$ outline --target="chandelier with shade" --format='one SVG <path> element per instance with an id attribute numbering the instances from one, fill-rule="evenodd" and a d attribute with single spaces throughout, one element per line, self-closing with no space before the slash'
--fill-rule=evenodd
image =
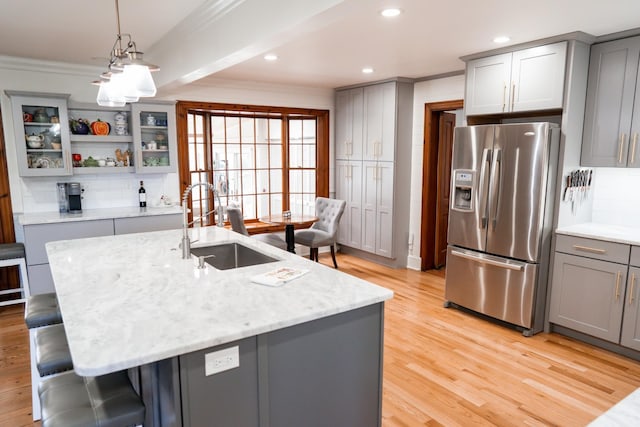
<path id="1" fill-rule="evenodd" d="M 151 72 L 159 70 L 159 67 L 142 60 L 143 53 L 138 51 L 135 43 L 130 34 L 122 34 L 120 27 L 119 5 L 118 0 L 115 0 L 117 23 L 117 36 L 111 51 L 107 71 L 101 74 L 99 80 L 94 82 L 99 88 L 97 96 L 97 102 L 99 106 L 122 107 L 127 103 L 136 102 L 142 97 L 153 97 L 156 93 L 156 87 L 152 77 Z"/>

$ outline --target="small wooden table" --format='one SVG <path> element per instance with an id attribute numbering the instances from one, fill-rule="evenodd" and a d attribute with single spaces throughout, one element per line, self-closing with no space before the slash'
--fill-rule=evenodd
<path id="1" fill-rule="evenodd" d="M 285 225 L 285 238 L 287 245 L 287 251 L 295 254 L 295 243 L 294 230 L 295 226 L 301 226 L 310 225 L 318 220 L 317 216 L 307 215 L 293 214 L 289 217 L 286 217 L 281 214 L 275 214 L 258 219 L 261 221 L 267 223 L 281 225 Z"/>

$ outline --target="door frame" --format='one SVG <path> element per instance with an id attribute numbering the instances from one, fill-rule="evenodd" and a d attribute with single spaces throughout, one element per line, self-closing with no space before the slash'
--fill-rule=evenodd
<path id="1" fill-rule="evenodd" d="M 434 268 L 436 211 L 437 197 L 438 149 L 438 117 L 441 112 L 460 109 L 464 106 L 462 98 L 456 100 L 444 101 L 424 104 L 425 109 L 424 113 L 423 154 L 423 166 L 422 189 L 420 249 L 421 267 L 422 272 Z"/>
<path id="2" fill-rule="evenodd" d="M 6 140 L 4 137 L 4 129 L 2 121 L 2 116 L 0 113 L 0 243 L 11 243 L 15 242 L 15 233 L 11 200 L 11 196 L 6 151 Z M 17 267 L 4 268 L 0 272 L 0 290 L 13 289 L 20 286 L 18 271 Z"/>

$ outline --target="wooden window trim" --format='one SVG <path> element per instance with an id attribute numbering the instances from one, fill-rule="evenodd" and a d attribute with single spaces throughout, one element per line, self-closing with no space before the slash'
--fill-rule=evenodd
<path id="1" fill-rule="evenodd" d="M 190 183 L 188 134 L 187 117 L 190 112 L 208 112 L 220 110 L 230 113 L 237 112 L 237 116 L 242 117 L 248 115 L 255 117 L 274 118 L 279 118 L 283 115 L 307 117 L 312 117 L 316 119 L 317 138 L 316 143 L 316 196 L 323 197 L 329 197 L 329 111 L 304 108 L 218 103 L 182 100 L 176 103 L 177 145 L 180 188 L 181 195 Z M 289 191 L 287 179 L 283 179 L 283 192 L 288 195 Z M 283 125 L 283 143 L 288 140 L 285 136 L 288 129 Z M 255 230 L 262 229 L 268 232 L 270 227 L 259 226 Z M 283 158 L 283 165 L 287 165 L 288 158 Z M 287 207 L 289 202 L 285 197 Z"/>

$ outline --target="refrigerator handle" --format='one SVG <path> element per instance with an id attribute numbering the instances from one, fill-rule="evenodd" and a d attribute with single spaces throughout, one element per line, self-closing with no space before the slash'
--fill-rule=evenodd
<path id="1" fill-rule="evenodd" d="M 458 257 L 468 259 L 476 262 L 516 271 L 523 271 L 524 267 L 521 265 L 512 264 L 504 262 L 494 260 L 480 257 L 465 253 L 454 250 L 452 250 L 451 254 Z"/>
<path id="2" fill-rule="evenodd" d="M 498 217 L 498 208 L 501 202 L 501 191 L 503 176 L 503 171 L 501 159 L 501 149 L 496 149 L 493 161 L 492 174 L 495 174 L 498 169 L 498 179 L 497 184 L 494 184 L 494 188 L 497 188 L 495 194 L 492 194 L 493 208 L 491 218 L 492 216 L 492 226 L 494 231 L 497 225 Z M 493 176 L 491 182 L 494 183 L 495 181 L 495 176 Z"/>
<path id="3" fill-rule="evenodd" d="M 481 219 L 481 228 L 483 229 L 487 227 L 488 217 L 488 205 L 487 201 L 488 187 L 488 176 L 486 172 L 487 165 L 491 163 L 491 150 L 484 148 L 482 156 L 482 163 L 481 167 L 480 176 L 479 190 L 481 199 L 480 210 L 482 216 Z"/>

